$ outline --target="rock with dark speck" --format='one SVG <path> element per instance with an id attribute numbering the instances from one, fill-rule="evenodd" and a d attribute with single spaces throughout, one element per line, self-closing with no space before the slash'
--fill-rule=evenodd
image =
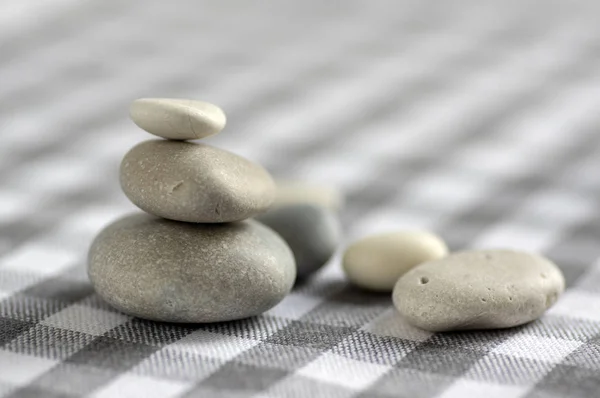
<path id="1" fill-rule="evenodd" d="M 161 140 L 150 140 L 138 144 L 127 153 L 122 161 L 120 169 L 120 181 L 123 191 L 132 202 L 141 209 L 151 214 L 169 219 L 186 222 L 215 223 L 238 221 L 252 217 L 266 210 L 274 200 L 275 192 L 275 185 L 269 173 L 261 166 L 233 153 L 204 144 Z"/>
<path id="2" fill-rule="evenodd" d="M 484 250 L 459 252 L 438 260 L 431 261 L 417 266 L 402 276 L 396 284 L 393 293 L 393 299 L 395 306 L 408 322 L 423 329 L 436 332 L 458 330 L 504 328 L 520 325 L 537 319 L 549 308 L 553 305 L 564 290 L 565 282 L 561 271 L 555 264 L 539 255 L 509 250 Z"/>

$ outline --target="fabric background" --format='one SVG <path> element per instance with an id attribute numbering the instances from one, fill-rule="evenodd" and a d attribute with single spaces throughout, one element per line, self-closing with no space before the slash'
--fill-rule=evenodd
<path id="1" fill-rule="evenodd" d="M 381 397 L 596 397 L 600 395 L 600 228 L 600 31 L 598 2 L 508 1 L 489 2 L 265 1 L 229 1 L 11 0 L 0 2 L 0 396 L 13 397 Z M 507 330 L 432 335 L 408 326 L 394 311 L 389 296 L 362 292 L 345 283 L 337 257 L 326 269 L 263 316 L 241 321 L 204 325 L 161 324 L 128 317 L 111 309 L 92 292 L 85 271 L 87 247 L 99 229 L 121 215 L 136 210 L 119 190 L 117 172 L 121 157 L 133 144 L 150 137 L 127 120 L 128 102 L 143 95 L 203 99 L 221 105 L 229 117 L 225 131 L 207 141 L 264 164 L 277 177 L 302 179 L 337 186 L 347 194 L 347 205 L 342 213 L 347 241 L 375 232 L 416 228 L 437 231 L 454 249 L 507 247 L 542 252 L 562 267 L 569 289 L 543 318 L 525 326 Z"/>

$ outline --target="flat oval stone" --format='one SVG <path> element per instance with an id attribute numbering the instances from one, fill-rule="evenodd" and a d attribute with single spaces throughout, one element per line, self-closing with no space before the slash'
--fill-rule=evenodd
<path id="1" fill-rule="evenodd" d="M 448 249 L 444 241 L 435 235 L 422 231 L 401 231 L 370 236 L 362 239 L 350 245 L 344 253 L 342 264 L 344 271 L 351 282 L 360 287 L 371 290 L 385 292 L 391 292 L 400 277 L 414 267 L 424 262 L 447 256 Z"/>
<path id="2" fill-rule="evenodd" d="M 274 199 L 275 188 L 273 180 L 267 171 L 261 166 L 235 154 L 204 144 L 159 140 L 151 140 L 140 143 L 128 152 L 121 163 L 120 180 L 123 191 L 132 202 L 146 212 L 169 219 L 188 222 L 215 223 L 237 221 L 249 218 L 266 210 Z"/>
<path id="3" fill-rule="evenodd" d="M 296 274 L 293 255 L 285 243 L 275 232 L 253 220 L 224 224 L 194 224 L 171 221 L 140 213 L 127 216 L 106 227 L 95 239 L 89 251 L 88 272 L 92 284 L 99 295 L 112 306 L 129 315 L 157 321 L 196 323 L 226 321 L 258 315 L 274 306 L 285 297 L 293 286 Z"/>
<path id="4" fill-rule="evenodd" d="M 558 267 L 548 260 L 538 255 L 508 250 L 461 251 L 438 260 L 425 263 L 411 270 L 398 280 L 393 292 L 393 300 L 396 307 L 409 323 L 429 331 L 443 331 L 513 327 L 535 320 L 554 304 L 564 289 L 564 278 Z"/>
<path id="5" fill-rule="evenodd" d="M 175 140 L 191 140 L 204 138 L 219 133 L 224 127 L 226 123 L 226 117 L 223 111 L 217 106 L 207 102 L 183 99 L 153 98 L 143 98 L 133 101 L 130 107 L 130 116 L 134 123 L 144 130 L 152 134 L 163 138 Z"/>
<path id="6" fill-rule="evenodd" d="M 276 181 L 277 190 L 274 202 L 272 207 L 286 206 L 298 204 L 310 204 L 325 207 L 334 211 L 338 211 L 344 206 L 344 195 L 337 189 L 330 186 L 298 181 Z"/>
<path id="7" fill-rule="evenodd" d="M 306 278 L 326 264 L 336 251 L 341 239 L 341 227 L 337 216 L 330 210 L 324 207 L 307 204 L 298 204 L 279 207 L 272 209 L 256 218 L 260 222 L 265 224 L 276 232 L 284 239 L 291 249 L 294 255 L 297 268 L 297 275 L 298 279 Z"/>

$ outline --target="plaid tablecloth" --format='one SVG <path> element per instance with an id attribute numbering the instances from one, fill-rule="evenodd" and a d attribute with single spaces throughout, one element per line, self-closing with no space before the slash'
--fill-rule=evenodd
<path id="1" fill-rule="evenodd" d="M 600 397 L 600 86 L 600 7 L 596 1 L 398 2 L 358 1 L 223 1 L 17 0 L 0 2 L 0 396 L 13 397 L 412 397 Z M 389 295 L 372 295 L 349 286 L 340 271 L 339 258 L 263 316 L 241 321 L 204 325 L 172 325 L 134 319 L 111 309 L 94 294 L 85 273 L 86 249 L 99 229 L 122 214 L 136 210 L 119 190 L 117 172 L 120 157 L 135 143 L 150 137 L 126 119 L 129 101 L 142 96 L 197 98 L 220 104 L 228 114 L 228 128 L 209 142 L 265 164 L 276 176 L 336 185 L 348 195 L 342 215 L 347 241 L 372 233 L 396 229 L 428 228 L 442 235 L 454 249 L 507 247 L 542 252 L 558 263 L 566 275 L 568 290 L 544 317 L 526 326 L 505 330 L 433 335 L 410 327 L 394 312 Z"/>

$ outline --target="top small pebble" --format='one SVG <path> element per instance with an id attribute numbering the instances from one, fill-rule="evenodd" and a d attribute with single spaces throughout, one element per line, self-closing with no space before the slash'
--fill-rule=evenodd
<path id="1" fill-rule="evenodd" d="M 223 129 L 226 123 L 226 117 L 223 111 L 215 105 L 206 102 L 181 99 L 151 98 L 144 98 L 133 101 L 130 107 L 130 116 L 134 123 L 146 131 L 154 135 L 171 140 L 191 140 L 205 138 L 218 133 Z"/>

